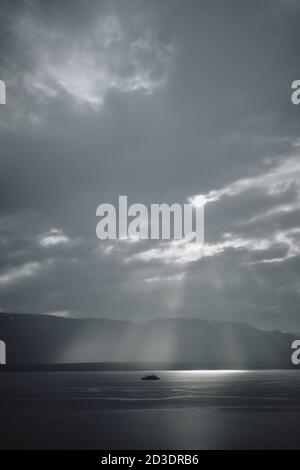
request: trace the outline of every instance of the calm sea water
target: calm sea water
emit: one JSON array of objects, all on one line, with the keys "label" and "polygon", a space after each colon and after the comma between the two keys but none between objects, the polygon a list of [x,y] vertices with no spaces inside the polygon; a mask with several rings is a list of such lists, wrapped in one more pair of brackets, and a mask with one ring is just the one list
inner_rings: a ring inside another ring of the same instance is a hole
[{"label": "calm sea water", "polygon": [[295,448],[300,448],[298,433],[300,426],[300,373],[296,371],[176,371],[157,373],[162,380],[153,382],[140,381],[145,372],[50,372],[0,373],[0,448],[42,448],[145,449]]}]

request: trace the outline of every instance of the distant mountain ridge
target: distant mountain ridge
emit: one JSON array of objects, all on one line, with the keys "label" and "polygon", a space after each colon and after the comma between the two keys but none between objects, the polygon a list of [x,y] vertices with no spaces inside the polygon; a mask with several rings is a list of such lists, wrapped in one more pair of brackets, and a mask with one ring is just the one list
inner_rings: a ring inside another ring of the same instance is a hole
[{"label": "distant mountain ridge", "polygon": [[136,322],[102,319],[78,319],[57,317],[48,315],[14,314],[1,313],[0,318],[0,338],[7,343],[7,365],[86,363],[91,367],[91,363],[137,363],[196,364],[200,367],[225,368],[291,368],[291,344],[296,337],[292,334],[275,331],[263,331],[243,323],[223,322],[213,322],[195,319],[158,319],[140,323]]}]

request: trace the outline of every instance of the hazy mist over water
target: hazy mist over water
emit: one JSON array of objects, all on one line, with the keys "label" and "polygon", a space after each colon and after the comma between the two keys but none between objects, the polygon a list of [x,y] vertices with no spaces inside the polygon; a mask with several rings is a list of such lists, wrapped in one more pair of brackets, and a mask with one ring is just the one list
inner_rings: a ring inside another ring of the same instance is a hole
[{"label": "hazy mist over water", "polygon": [[296,371],[189,371],[159,372],[160,381],[146,382],[140,380],[144,372],[135,372],[3,373],[0,389],[1,446],[12,448],[16,447],[39,448],[91,448],[156,449],[255,448],[294,448],[298,446],[297,431],[300,415],[300,374]]}]

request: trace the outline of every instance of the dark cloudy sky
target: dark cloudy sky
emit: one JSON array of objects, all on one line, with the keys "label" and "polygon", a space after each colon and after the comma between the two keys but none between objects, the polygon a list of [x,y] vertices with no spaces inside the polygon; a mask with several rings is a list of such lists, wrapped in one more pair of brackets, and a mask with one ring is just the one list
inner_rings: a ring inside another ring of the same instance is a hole
[{"label": "dark cloudy sky", "polygon": [[[298,0],[154,0],[90,1],[86,0],[36,1],[0,0],[0,78],[7,81],[7,105],[0,108],[0,248],[0,309],[11,312],[55,313],[66,316],[95,316],[119,319],[148,319],[156,317],[193,317],[205,319],[243,321],[265,328],[299,329],[300,267],[300,108],[291,104],[291,82],[300,78],[299,46],[300,40],[300,6]],[[165,202],[185,203],[198,195],[206,195],[206,245],[204,251],[195,243],[177,242],[99,242],[96,237],[96,207],[103,202],[116,202],[120,194],[128,195],[130,202],[158,203]]]}]

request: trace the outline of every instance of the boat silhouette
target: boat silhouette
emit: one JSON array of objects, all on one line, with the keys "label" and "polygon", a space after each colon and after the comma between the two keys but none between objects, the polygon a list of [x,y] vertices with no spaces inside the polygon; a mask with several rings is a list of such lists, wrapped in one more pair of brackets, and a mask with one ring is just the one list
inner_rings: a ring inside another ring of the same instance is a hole
[{"label": "boat silhouette", "polygon": [[161,379],[157,376],[153,374],[154,375],[147,375],[141,378],[141,380],[150,380],[148,381],[153,380],[151,381],[155,380],[159,380]]}]

